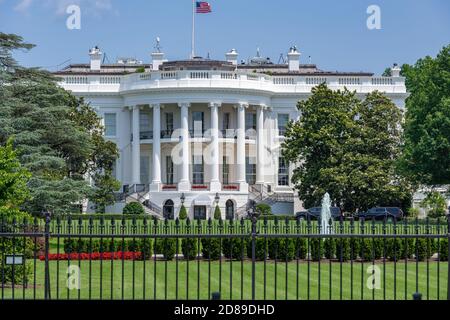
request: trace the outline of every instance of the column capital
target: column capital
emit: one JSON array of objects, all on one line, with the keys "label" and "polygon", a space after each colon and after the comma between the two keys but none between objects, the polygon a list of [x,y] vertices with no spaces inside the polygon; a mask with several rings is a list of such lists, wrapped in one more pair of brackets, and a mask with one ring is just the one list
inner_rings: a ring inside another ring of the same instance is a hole
[{"label": "column capital", "polygon": [[191,103],[187,102],[181,102],[183,103],[178,103],[178,107],[182,108],[183,107],[189,108],[191,105]]},{"label": "column capital", "polygon": [[265,104],[259,104],[258,107],[259,108],[263,110],[266,110],[270,108]]},{"label": "column capital", "polygon": [[210,108],[216,107],[218,108],[222,106],[222,103],[220,102],[210,102],[209,105]]},{"label": "column capital", "polygon": [[245,102],[240,102],[238,103],[233,107],[238,108],[242,108],[246,109],[249,108],[249,103]]},{"label": "column capital", "polygon": [[164,106],[160,103],[153,103],[149,105],[151,106],[150,107],[154,109],[155,108],[160,108],[160,109]]}]

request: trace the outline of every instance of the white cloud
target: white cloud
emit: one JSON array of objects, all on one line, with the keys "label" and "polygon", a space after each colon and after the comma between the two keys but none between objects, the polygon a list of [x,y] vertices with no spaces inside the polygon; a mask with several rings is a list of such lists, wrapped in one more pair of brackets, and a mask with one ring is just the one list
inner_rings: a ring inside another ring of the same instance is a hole
[{"label": "white cloud", "polygon": [[112,9],[112,0],[17,0],[17,5],[15,6],[15,10],[21,12],[29,12],[30,8],[34,5],[42,5],[51,8],[56,14],[61,15],[66,14],[66,8],[71,5],[79,5],[83,13],[92,14],[97,14],[103,11],[108,11]]}]

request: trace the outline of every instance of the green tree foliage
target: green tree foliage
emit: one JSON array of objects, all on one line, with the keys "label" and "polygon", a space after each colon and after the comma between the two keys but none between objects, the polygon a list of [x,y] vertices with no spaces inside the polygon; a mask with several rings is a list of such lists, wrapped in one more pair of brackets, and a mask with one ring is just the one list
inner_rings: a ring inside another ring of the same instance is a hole
[{"label": "green tree foliage", "polygon": [[221,211],[219,206],[217,205],[214,212],[214,219],[217,220],[221,219]]},{"label": "green tree foliage", "polygon": [[186,220],[187,218],[187,211],[185,206],[183,204],[180,209],[179,216],[179,220]]},{"label": "green tree foliage", "polygon": [[145,214],[145,211],[142,205],[143,204],[141,204],[137,202],[131,202],[127,204],[126,204],[123,210],[123,214],[130,215],[141,215]]},{"label": "green tree foliage", "polygon": [[[22,38],[15,35],[0,33],[0,145],[4,145],[10,136],[14,136],[14,142],[21,164],[33,174],[28,184],[32,198],[24,204],[24,209],[32,213],[39,213],[46,209],[56,213],[65,213],[73,211],[74,205],[87,198],[101,202],[102,206],[110,203],[112,190],[118,185],[112,183],[111,172],[118,153],[115,143],[103,139],[103,129],[100,119],[91,107],[57,85],[58,79],[46,71],[25,68],[18,65],[12,56],[13,51],[21,49],[31,49],[33,45],[24,43]],[[90,175],[98,187],[92,188],[85,178]],[[98,190],[105,187],[103,193]]]},{"label": "green tree foliage", "polygon": [[261,215],[272,215],[272,213],[270,205],[264,203],[260,203],[256,205],[256,211]]},{"label": "green tree foliage", "polygon": [[13,147],[12,139],[9,139],[4,147],[0,146],[0,207],[11,209],[17,209],[29,196],[29,192],[27,184],[31,175],[28,170],[22,167],[17,157],[16,152]]},{"label": "green tree foliage", "polygon": [[445,197],[440,193],[436,191],[431,191],[433,192],[428,193],[425,199],[421,202],[421,207],[427,209],[428,211],[428,216],[434,218],[445,216],[446,211],[447,207],[447,203]]},{"label": "green tree foliage", "polygon": [[450,184],[450,57],[450,45],[446,45],[441,51],[436,58],[426,57],[417,61],[415,65],[404,65],[401,72],[406,78],[406,85],[410,95],[406,101],[407,112],[404,127],[405,144],[400,164],[401,169],[414,181],[420,184],[438,185],[445,184]]},{"label": "green tree foliage", "polygon": [[364,210],[377,205],[385,205],[408,206],[411,196],[411,189],[408,183],[395,172],[395,165],[399,155],[401,140],[400,128],[401,112],[389,99],[379,92],[369,93],[363,101],[357,98],[355,93],[347,90],[341,91],[332,91],[323,83],[312,90],[312,96],[307,100],[298,102],[298,108],[302,115],[299,121],[289,123],[286,139],[282,146],[284,156],[289,162],[297,164],[292,178],[301,199],[307,207],[318,206],[325,192],[329,192],[333,203],[341,207],[346,211],[353,212],[357,209]]}]

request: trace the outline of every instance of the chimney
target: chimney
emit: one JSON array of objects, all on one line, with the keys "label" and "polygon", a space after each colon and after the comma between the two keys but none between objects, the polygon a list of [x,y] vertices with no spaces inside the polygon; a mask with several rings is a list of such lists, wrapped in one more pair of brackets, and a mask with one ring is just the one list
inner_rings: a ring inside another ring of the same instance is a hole
[{"label": "chimney", "polygon": [[89,53],[90,57],[90,70],[93,71],[99,71],[101,70],[102,58],[103,53],[102,53],[98,47],[99,46],[95,46],[95,47],[91,49]]},{"label": "chimney", "polygon": [[152,62],[152,70],[154,71],[158,71],[160,66],[162,65],[165,60],[164,59],[164,53],[160,52],[153,52],[152,54],[151,52]]},{"label": "chimney", "polygon": [[300,65],[300,54],[297,49],[296,46],[292,46],[294,47],[291,47],[289,52],[287,56],[288,56],[288,70],[291,72],[295,72],[299,71]]},{"label": "chimney", "polygon": [[238,62],[238,54],[236,50],[237,49],[232,49],[230,52],[226,53],[226,61],[231,63],[236,66],[237,66]]},{"label": "chimney", "polygon": [[396,64],[398,63],[394,63],[393,67],[391,69],[391,77],[400,77],[401,68]]}]

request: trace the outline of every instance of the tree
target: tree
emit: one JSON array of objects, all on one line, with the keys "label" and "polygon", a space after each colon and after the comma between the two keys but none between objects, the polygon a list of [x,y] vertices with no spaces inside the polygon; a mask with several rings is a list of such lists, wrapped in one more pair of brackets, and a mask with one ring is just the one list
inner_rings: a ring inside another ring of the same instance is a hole
[{"label": "tree", "polygon": [[436,191],[432,191],[427,194],[426,198],[422,201],[421,206],[422,208],[427,209],[428,209],[428,216],[435,218],[444,216],[446,212],[446,207],[447,205],[445,197],[440,193]]},{"label": "tree", "polygon": [[[32,213],[40,213],[46,209],[56,213],[70,212],[87,197],[101,202],[101,206],[107,205],[112,198],[115,185],[112,175],[114,163],[118,156],[117,146],[104,138],[100,119],[91,107],[57,85],[57,78],[45,71],[25,68],[18,65],[11,55],[14,50],[30,50],[34,45],[24,43],[20,36],[0,33],[0,79],[1,83],[0,98],[0,145],[5,144],[8,138],[14,135],[15,146],[21,164],[33,174],[28,184],[32,198],[23,204],[23,208]],[[92,187],[87,180],[90,175],[93,179],[96,187]]]},{"label": "tree", "polygon": [[286,139],[282,146],[283,154],[288,162],[297,163],[292,179],[306,207],[318,206],[325,192],[329,192],[333,203],[347,211],[363,210],[376,205],[392,205],[407,206],[411,196],[411,189],[407,181],[396,173],[395,164],[398,157],[401,143],[401,135],[400,130],[401,114],[398,108],[386,97],[377,91],[369,94],[361,102],[352,91],[332,91],[324,83],[313,89],[311,97],[307,100],[298,102],[298,108],[302,115],[299,121],[288,124]]},{"label": "tree", "polygon": [[29,191],[27,185],[27,183],[31,175],[26,169],[22,167],[17,157],[17,155],[13,147],[12,139],[9,139],[4,147],[0,146],[0,207],[11,209],[17,209],[29,196]]},{"label": "tree", "polygon": [[113,178],[111,173],[106,174],[95,174],[94,177],[93,196],[92,194],[91,198],[97,206],[96,213],[105,213],[106,206],[115,203],[115,198],[114,194],[120,187],[120,182]]},{"label": "tree", "polygon": [[187,218],[187,211],[184,205],[182,205],[180,209],[179,216],[179,220],[186,220]]},{"label": "tree", "polygon": [[219,206],[217,205],[214,212],[214,219],[219,220],[220,220],[222,215],[221,216],[221,211]]},{"label": "tree", "polygon": [[405,140],[402,157],[399,166],[403,173],[418,184],[439,185],[450,184],[450,54],[450,45],[446,45],[435,58],[426,57],[417,61],[415,65],[403,65],[402,74],[406,76],[406,86],[410,94],[406,101],[407,112],[404,127],[404,134]]}]

